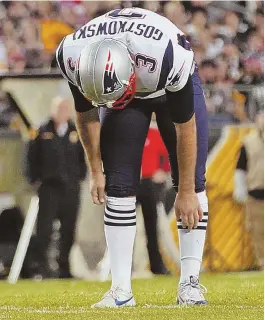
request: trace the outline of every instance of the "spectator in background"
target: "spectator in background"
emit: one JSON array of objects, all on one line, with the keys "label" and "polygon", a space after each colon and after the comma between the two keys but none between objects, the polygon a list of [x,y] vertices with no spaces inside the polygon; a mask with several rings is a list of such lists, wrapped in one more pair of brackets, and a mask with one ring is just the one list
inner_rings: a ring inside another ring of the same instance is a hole
[{"label": "spectator in background", "polygon": [[227,60],[220,58],[213,60],[206,60],[202,61],[201,66],[199,70],[200,77],[203,84],[207,84],[212,86],[205,88],[206,104],[210,122],[211,121],[219,119],[220,122],[233,122],[235,117],[234,112],[234,103],[232,99],[232,91],[231,80],[229,77],[229,65]]},{"label": "spectator in background", "polygon": [[215,83],[213,83],[217,86],[224,85],[222,84],[227,84],[229,81],[229,62],[221,57],[216,60],[217,65],[216,72]]},{"label": "spectator in background", "polygon": [[149,256],[151,272],[155,274],[164,274],[168,272],[163,262],[161,255],[159,251],[157,227],[157,222],[158,218],[157,213],[157,205],[159,201],[161,201],[163,186],[167,176],[167,174],[170,170],[167,151],[155,123],[153,121],[149,129],[144,148],[142,162],[142,175],[137,196],[137,203],[141,204],[145,227],[147,238],[147,247]]},{"label": "spectator in background", "polygon": [[253,28],[254,28],[259,36],[264,39],[264,14],[262,9],[258,9],[254,18],[253,24]]},{"label": "spectator in background", "polygon": [[232,11],[227,11],[225,14],[222,26],[219,31],[219,33],[228,38],[232,40],[236,38],[239,28],[240,21],[239,16],[236,12]]},{"label": "spectator in background", "polygon": [[199,75],[201,80],[203,84],[212,84],[215,82],[217,74],[217,67],[216,63],[212,60],[203,60],[200,65],[199,71]]},{"label": "spectator in background", "polygon": [[187,25],[186,30],[191,39],[192,46],[199,46],[205,49],[206,49],[208,43],[210,39],[209,38],[209,34],[207,26],[207,22],[208,14],[206,9],[201,7],[196,7],[198,8],[194,8],[192,14],[191,23]]},{"label": "spectator in background", "polygon": [[161,10],[161,6],[159,1],[144,1],[143,6],[143,8],[148,10],[153,11],[157,13],[158,13],[162,12],[159,10]]},{"label": "spectator in background", "polygon": [[52,116],[39,130],[37,135],[34,140],[30,141],[27,154],[27,177],[30,183],[38,189],[39,201],[39,211],[37,221],[37,232],[36,236],[39,274],[43,277],[50,277],[50,271],[47,253],[51,238],[53,219],[59,219],[61,224],[60,235],[59,274],[60,278],[71,278],[68,256],[74,239],[75,228],[79,204],[80,181],[85,178],[86,172],[86,166],[84,158],[83,149],[79,141],[77,132],[73,124],[70,120],[70,116],[69,101],[59,98],[55,98],[52,108]]},{"label": "spectator in background", "polygon": [[263,72],[264,64],[264,50],[263,52],[264,40],[255,32],[251,32],[248,37],[248,49],[245,55],[244,64],[245,74],[247,77],[249,85],[250,84],[260,84],[264,83],[264,70]]},{"label": "spectator in background", "polygon": [[240,64],[240,54],[238,48],[238,47],[233,44],[229,44],[224,47],[223,57],[228,63],[228,73],[229,83],[233,84],[237,82],[241,75]]},{"label": "spectator in background", "polygon": [[[209,59],[213,59],[215,58],[222,53],[223,49],[224,42],[222,38],[218,36],[220,35],[218,33],[219,27],[220,27],[218,23],[211,23],[208,28],[209,36],[209,41],[206,50],[205,56]],[[195,58],[196,56],[196,48],[195,50]],[[197,63],[199,62],[196,59]]]},{"label": "spectator in background", "polygon": [[168,1],[164,6],[164,15],[173,23],[178,27],[185,33],[187,20],[187,16],[185,10],[183,6],[180,2],[174,2]]},{"label": "spectator in background", "polygon": [[259,33],[255,31],[251,31],[248,35],[247,40],[247,49],[245,53],[245,57],[251,56],[252,54],[257,53],[263,53],[263,51],[264,41],[262,37]]},{"label": "spectator in background", "polygon": [[258,265],[262,270],[264,266],[264,112],[257,115],[256,123],[257,129],[248,135],[244,140],[243,146],[242,146],[234,178],[234,196],[235,200],[246,205],[246,210],[247,228],[251,234]]}]

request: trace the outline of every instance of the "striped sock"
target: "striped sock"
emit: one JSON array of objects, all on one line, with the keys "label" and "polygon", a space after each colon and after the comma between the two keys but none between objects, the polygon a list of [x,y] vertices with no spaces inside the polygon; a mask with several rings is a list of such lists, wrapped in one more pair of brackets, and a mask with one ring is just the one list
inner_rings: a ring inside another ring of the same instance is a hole
[{"label": "striped sock", "polygon": [[120,198],[108,197],[105,209],[104,223],[105,225],[105,235],[110,257],[110,261],[112,278],[112,288],[117,286],[128,292],[131,292],[131,278],[132,260],[134,243],[136,231],[136,197],[128,198]]},{"label": "striped sock", "polygon": [[187,229],[183,229],[181,224],[181,220],[177,221],[178,232],[179,236],[180,251],[181,263],[181,271],[180,282],[184,282],[192,276],[199,276],[201,265],[205,241],[207,224],[208,220],[208,201],[205,190],[204,192],[198,193],[199,202],[204,213],[202,221],[198,223],[198,228],[194,229],[189,232]]}]

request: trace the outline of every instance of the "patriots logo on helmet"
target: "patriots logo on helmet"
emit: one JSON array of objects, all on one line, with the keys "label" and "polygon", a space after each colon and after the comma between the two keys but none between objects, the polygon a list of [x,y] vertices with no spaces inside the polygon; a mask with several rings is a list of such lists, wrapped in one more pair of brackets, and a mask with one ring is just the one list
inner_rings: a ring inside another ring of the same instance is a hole
[{"label": "patriots logo on helmet", "polygon": [[108,56],[105,68],[103,82],[103,94],[110,94],[122,88],[122,84],[118,78],[116,74],[112,58],[110,49],[109,48]]}]

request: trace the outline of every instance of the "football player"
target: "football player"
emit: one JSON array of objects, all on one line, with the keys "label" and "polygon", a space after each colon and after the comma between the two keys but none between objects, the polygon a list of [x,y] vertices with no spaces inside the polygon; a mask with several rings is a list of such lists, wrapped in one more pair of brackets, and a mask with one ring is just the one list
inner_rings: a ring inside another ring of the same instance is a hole
[{"label": "football player", "polygon": [[208,216],[208,203],[205,191],[205,167],[208,144],[207,116],[203,92],[194,59],[194,54],[182,31],[164,17],[147,10],[136,8],[116,9],[94,19],[63,39],[57,50],[57,60],[63,75],[68,81],[75,104],[77,128],[89,163],[91,179],[91,195],[95,204],[105,204],[105,235],[110,257],[112,280],[111,288],[94,307],[115,307],[136,306],[131,287],[131,275],[133,248],[136,231],[135,195],[139,182],[143,148],[150,122],[152,113],[155,112],[159,130],[169,152],[173,181],[176,191],[175,207],[179,236],[181,260],[181,272],[177,300],[179,304],[205,304],[204,291],[199,283],[199,275],[202,259]]}]

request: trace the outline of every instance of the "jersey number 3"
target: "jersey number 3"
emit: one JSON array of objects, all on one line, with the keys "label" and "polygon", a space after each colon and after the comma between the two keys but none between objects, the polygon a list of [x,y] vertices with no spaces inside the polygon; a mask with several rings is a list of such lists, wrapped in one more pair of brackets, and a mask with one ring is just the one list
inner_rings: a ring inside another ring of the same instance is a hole
[{"label": "jersey number 3", "polygon": [[144,67],[148,67],[148,72],[151,73],[155,72],[155,71],[157,67],[157,60],[155,58],[151,57],[138,53],[134,56],[134,58],[135,64],[138,68],[142,66]]}]

